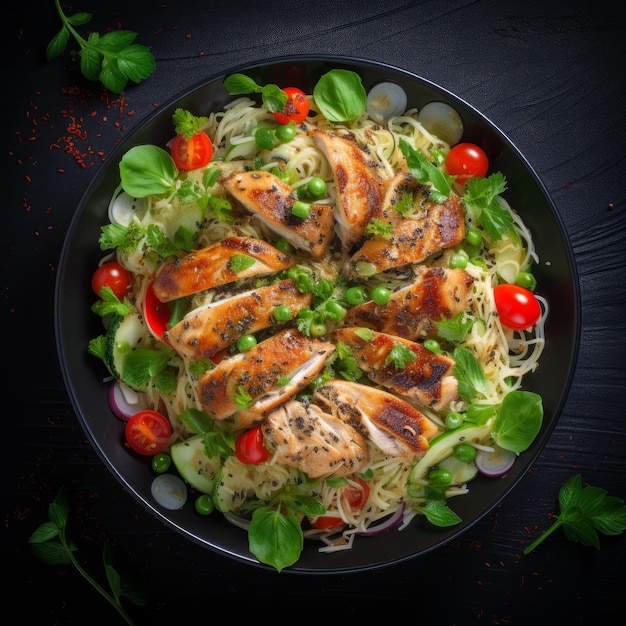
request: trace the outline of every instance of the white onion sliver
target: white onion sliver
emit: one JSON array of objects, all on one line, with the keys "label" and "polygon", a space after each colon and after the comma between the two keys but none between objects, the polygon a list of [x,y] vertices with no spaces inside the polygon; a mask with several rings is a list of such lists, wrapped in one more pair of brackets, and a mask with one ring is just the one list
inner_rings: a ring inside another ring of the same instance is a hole
[{"label": "white onion sliver", "polygon": [[151,494],[159,505],[169,510],[178,510],[183,507],[187,500],[188,492],[187,487],[181,478],[172,474],[161,474],[155,477],[151,485]]},{"label": "white onion sliver", "polygon": [[119,418],[125,421],[129,420],[134,414],[148,407],[148,402],[145,394],[136,392],[126,385],[118,381],[114,381],[109,387],[108,396],[109,405],[113,413]]}]

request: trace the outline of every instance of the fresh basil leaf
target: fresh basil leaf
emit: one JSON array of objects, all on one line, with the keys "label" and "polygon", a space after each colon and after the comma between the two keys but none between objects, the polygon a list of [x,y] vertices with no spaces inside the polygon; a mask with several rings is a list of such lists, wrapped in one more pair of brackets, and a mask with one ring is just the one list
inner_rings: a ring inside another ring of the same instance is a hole
[{"label": "fresh basil leaf", "polygon": [[541,396],[532,392],[519,390],[515,390],[505,395],[493,426],[492,434],[496,443],[503,448],[519,454],[528,448],[532,443],[540,430],[543,419],[543,408]]},{"label": "fresh basil leaf", "polygon": [[322,113],[329,121],[338,122],[348,122],[360,118],[366,111],[366,93],[360,77],[357,73],[350,70],[340,69],[334,69],[321,76],[314,88],[313,93],[315,103]]},{"label": "fresh basil leaf", "polygon": [[178,171],[170,154],[162,148],[150,144],[134,146],[124,154],[119,165],[122,187],[125,191],[135,198],[139,198],[173,192],[175,188]]},{"label": "fresh basil leaf", "polygon": [[425,516],[432,525],[439,527],[448,527],[453,526],[461,522],[463,520],[447,506],[444,500],[429,500],[423,508],[423,511]]}]

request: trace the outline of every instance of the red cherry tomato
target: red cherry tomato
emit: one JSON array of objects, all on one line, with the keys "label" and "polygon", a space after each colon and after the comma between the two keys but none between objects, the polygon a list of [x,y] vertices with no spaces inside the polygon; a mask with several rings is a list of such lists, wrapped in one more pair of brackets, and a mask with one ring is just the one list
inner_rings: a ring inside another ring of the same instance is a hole
[{"label": "red cherry tomato", "polygon": [[305,93],[298,88],[288,87],[283,89],[288,97],[286,105],[282,112],[273,112],[272,114],[277,121],[281,124],[286,124],[291,121],[298,124],[304,121],[309,112],[309,104]]},{"label": "red cherry tomato", "polygon": [[456,182],[462,185],[470,178],[476,176],[486,176],[489,165],[488,158],[484,151],[477,145],[470,143],[460,143],[451,148],[445,160],[445,165],[447,170],[450,175],[456,176]]},{"label": "red cherry tomato", "polygon": [[536,296],[529,290],[516,284],[502,284],[494,287],[494,297],[497,310],[502,324],[510,329],[519,330],[527,329],[535,324],[539,319],[541,315],[541,308]]},{"label": "red cherry tomato", "polygon": [[319,516],[313,524],[312,524],[314,528],[322,530],[343,526],[344,524],[341,518],[334,517],[330,516]]},{"label": "red cherry tomato", "polygon": [[182,134],[177,134],[173,141],[171,149],[172,157],[178,169],[183,170],[194,170],[206,166],[211,160],[213,153],[213,148],[211,140],[204,131],[198,131],[187,140]]},{"label": "red cherry tomato", "polygon": [[370,493],[370,489],[368,483],[364,480],[356,476],[355,481],[360,484],[360,488],[351,486],[344,489],[341,497],[343,498],[345,502],[349,504],[352,509],[362,509],[368,501]]},{"label": "red cherry tomato", "polygon": [[171,426],[167,418],[160,413],[150,409],[146,409],[136,413],[126,422],[125,429],[126,440],[131,448],[138,453],[147,456],[152,456],[163,451],[168,443],[172,433]]},{"label": "red cherry tomato", "polygon": [[117,298],[121,300],[127,295],[132,283],[132,276],[118,261],[110,261],[104,263],[97,268],[92,276],[91,283],[91,287],[98,296],[100,291],[104,286],[109,286]]},{"label": "red cherry tomato", "polygon": [[148,327],[154,336],[163,341],[166,341],[163,335],[167,329],[167,325],[171,316],[171,312],[167,303],[161,302],[155,294],[152,287],[152,282],[147,286],[144,308],[144,316]]},{"label": "red cherry tomato", "polygon": [[243,463],[248,464],[258,464],[266,461],[269,455],[268,451],[263,444],[263,433],[260,425],[248,430],[238,436],[235,443],[235,452],[238,460]]}]

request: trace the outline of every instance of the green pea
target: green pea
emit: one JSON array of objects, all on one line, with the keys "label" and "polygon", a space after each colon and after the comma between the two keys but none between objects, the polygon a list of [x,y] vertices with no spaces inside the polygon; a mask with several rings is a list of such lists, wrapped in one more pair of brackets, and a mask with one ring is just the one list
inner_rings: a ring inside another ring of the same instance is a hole
[{"label": "green pea", "polygon": [[313,177],[307,184],[307,190],[311,197],[318,199],[324,196],[326,192],[327,186],[326,182],[322,178],[318,177]]},{"label": "green pea", "polygon": [[211,496],[206,494],[202,494],[195,499],[194,505],[196,512],[202,515],[209,515],[214,509],[214,503]]},{"label": "green pea", "polygon": [[391,291],[387,288],[381,285],[374,287],[371,295],[374,302],[378,305],[385,305],[389,302]]},{"label": "green pea", "polygon": [[313,337],[321,337],[326,335],[327,331],[327,325],[322,322],[318,322],[316,323],[312,323],[310,327],[310,335]]},{"label": "green pea", "polygon": [[462,269],[466,268],[468,260],[468,256],[461,251],[454,254],[450,257],[449,262],[449,268],[458,268]]},{"label": "green pea", "polygon": [[437,354],[441,353],[441,349],[440,345],[438,341],[434,339],[428,339],[424,341],[424,347],[428,350],[436,354]]},{"label": "green pea", "polygon": [[252,334],[244,334],[238,338],[237,343],[237,347],[240,352],[245,352],[249,350],[257,345],[257,341],[256,337]]},{"label": "green pea", "polygon": [[288,123],[280,126],[276,129],[275,134],[278,139],[279,140],[284,143],[287,143],[291,141],[295,138],[297,131],[295,124],[292,120]]},{"label": "green pea", "polygon": [[452,474],[449,470],[443,469],[434,469],[429,472],[428,477],[428,481],[436,485],[449,485],[452,481]]},{"label": "green pea", "polygon": [[375,265],[371,263],[363,261],[358,261],[355,266],[356,271],[360,276],[367,277],[375,275],[377,273],[377,269]]},{"label": "green pea", "polygon": [[166,472],[170,468],[171,464],[171,458],[168,454],[164,453],[158,453],[151,458],[151,466],[154,471],[161,474]]},{"label": "green pea", "polygon": [[364,286],[353,286],[347,289],[345,293],[345,299],[347,304],[351,306],[355,306],[363,303],[368,300],[367,292]]},{"label": "green pea", "polygon": [[536,288],[536,280],[532,273],[528,272],[520,272],[517,276],[514,283],[532,291]]},{"label": "green pea", "polygon": [[292,318],[292,314],[291,310],[288,306],[284,305],[279,305],[274,309],[273,316],[276,321],[287,321]]},{"label": "green pea", "polygon": [[255,132],[255,142],[257,146],[261,149],[269,150],[275,147],[276,143],[276,138],[275,131],[270,128],[266,127],[258,127]]},{"label": "green pea", "polygon": [[334,322],[338,322],[345,316],[347,312],[345,308],[338,302],[334,300],[329,300],[326,304],[325,308],[328,315]]},{"label": "green pea", "polygon": [[282,252],[287,254],[291,254],[294,250],[292,244],[284,238],[280,238],[274,244],[276,248]]},{"label": "green pea", "polygon": [[446,415],[445,420],[445,425],[447,429],[454,430],[458,428],[463,424],[464,420],[463,416],[457,412],[451,412]]},{"label": "green pea", "polygon": [[296,200],[292,206],[292,210],[291,211],[293,215],[300,218],[305,219],[309,216],[311,205],[307,203],[300,200]]},{"label": "green pea", "polygon": [[454,447],[454,454],[456,458],[460,461],[464,463],[470,463],[474,461],[476,457],[477,452],[476,448],[468,444],[459,444]]},{"label": "green pea", "polygon": [[481,243],[482,239],[482,235],[481,231],[475,228],[470,228],[466,233],[465,240],[469,245],[473,246],[477,246]]}]

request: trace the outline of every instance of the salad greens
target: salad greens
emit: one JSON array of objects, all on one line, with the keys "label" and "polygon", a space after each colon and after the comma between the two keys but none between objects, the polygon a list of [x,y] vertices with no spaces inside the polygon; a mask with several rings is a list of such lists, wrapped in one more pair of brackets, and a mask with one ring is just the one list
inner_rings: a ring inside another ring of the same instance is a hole
[{"label": "salad greens", "polygon": [[46,49],[46,58],[50,61],[60,56],[67,46],[72,36],[80,47],[78,54],[81,71],[85,78],[92,81],[100,81],[105,88],[114,93],[122,94],[129,80],[138,83],[147,78],[154,72],[156,65],[155,59],[148,47],[133,43],[138,33],[126,30],[113,30],[101,35],[92,31],[85,40],[74,27],[86,25],[92,18],[92,13],[80,12],[68,16],[64,13],[59,0],[55,0],[55,6],[62,23],[62,27],[49,43]]}]

